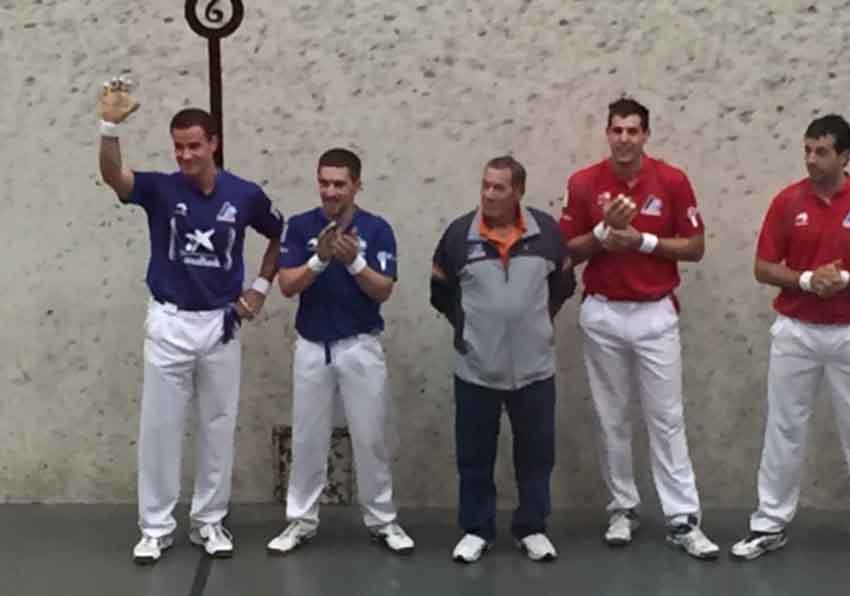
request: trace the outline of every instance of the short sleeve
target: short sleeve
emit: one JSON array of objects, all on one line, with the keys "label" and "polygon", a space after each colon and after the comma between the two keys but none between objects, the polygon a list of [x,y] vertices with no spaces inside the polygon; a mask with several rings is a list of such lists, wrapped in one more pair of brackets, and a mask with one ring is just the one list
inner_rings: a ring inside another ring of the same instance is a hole
[{"label": "short sleeve", "polygon": [[704,224],[697,205],[695,194],[688,178],[683,172],[677,171],[670,181],[666,185],[673,196],[673,201],[675,232],[677,236],[686,238],[704,233]]},{"label": "short sleeve", "polygon": [[564,239],[568,240],[589,232],[595,223],[591,219],[588,208],[589,204],[590,189],[588,183],[574,174],[568,179],[565,190],[560,221],[560,231]]},{"label": "short sleeve", "polygon": [[148,210],[155,205],[156,199],[159,193],[158,189],[161,181],[168,177],[165,174],[157,172],[140,172],[134,171],[133,184],[133,188],[127,200],[128,203],[139,205]]},{"label": "short sleeve", "polygon": [[756,257],[767,262],[778,263],[784,261],[787,255],[787,249],[788,239],[784,229],[783,221],[784,205],[780,195],[773,199],[763,221],[757,244]]},{"label": "short sleeve", "polygon": [[269,198],[262,189],[258,187],[257,194],[253,197],[254,207],[252,220],[248,224],[259,233],[270,239],[281,237],[284,221],[282,214],[275,208]]},{"label": "short sleeve", "polygon": [[377,272],[394,280],[397,280],[397,246],[395,237],[391,226],[384,219],[379,219],[379,224],[376,228],[374,236],[367,246],[365,257],[370,268]]},{"label": "short sleeve", "polygon": [[280,254],[277,265],[281,268],[293,268],[298,267],[306,263],[309,258],[304,233],[298,218],[294,218],[282,225]]}]

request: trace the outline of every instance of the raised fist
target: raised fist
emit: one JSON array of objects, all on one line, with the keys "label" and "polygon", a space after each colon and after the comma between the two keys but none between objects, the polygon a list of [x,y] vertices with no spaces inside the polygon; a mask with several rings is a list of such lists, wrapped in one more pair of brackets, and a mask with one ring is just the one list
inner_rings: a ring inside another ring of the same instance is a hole
[{"label": "raised fist", "polygon": [[98,97],[98,114],[102,120],[118,124],[122,122],[140,107],[139,103],[135,102],[130,95],[133,85],[127,77],[113,77],[110,81],[104,82]]}]

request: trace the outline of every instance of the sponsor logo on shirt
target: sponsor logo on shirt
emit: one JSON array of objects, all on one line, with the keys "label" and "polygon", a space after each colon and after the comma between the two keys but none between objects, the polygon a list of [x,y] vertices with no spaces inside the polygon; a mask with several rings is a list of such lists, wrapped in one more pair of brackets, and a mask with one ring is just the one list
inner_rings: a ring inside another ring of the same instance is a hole
[{"label": "sponsor logo on shirt", "polygon": [[181,216],[185,217],[188,213],[188,208],[185,202],[180,202],[175,205],[173,216]]},{"label": "sponsor logo on shirt", "polygon": [[640,213],[644,215],[655,216],[660,216],[662,213],[663,201],[654,195],[649,195],[641,209]]},{"label": "sponsor logo on shirt", "polygon": [[795,216],[794,225],[796,227],[800,227],[809,225],[809,218],[808,213],[804,211],[799,213]]},{"label": "sponsor logo on shirt", "polygon": [[216,218],[217,221],[227,223],[236,223],[236,217],[238,212],[236,207],[232,205],[228,200],[222,206]]},{"label": "sponsor logo on shirt", "polygon": [[699,228],[699,222],[698,218],[699,212],[698,208],[695,206],[689,206],[686,213],[690,222],[694,228]]},{"label": "sponsor logo on shirt", "polygon": [[386,271],[387,267],[387,263],[390,261],[395,260],[395,256],[393,254],[386,251],[379,251],[376,256],[380,267],[381,271]]},{"label": "sponsor logo on shirt", "polygon": [[221,264],[219,259],[216,254],[212,240],[215,230],[211,229],[204,231],[196,229],[194,231],[185,234],[186,242],[180,252],[180,257],[185,264],[203,267],[216,268],[220,268]]}]

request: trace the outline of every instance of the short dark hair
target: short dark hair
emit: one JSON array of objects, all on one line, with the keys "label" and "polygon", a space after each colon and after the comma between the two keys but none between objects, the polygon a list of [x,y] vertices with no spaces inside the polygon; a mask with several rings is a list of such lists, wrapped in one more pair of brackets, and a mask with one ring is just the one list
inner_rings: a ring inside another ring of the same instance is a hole
[{"label": "short dark hair", "polygon": [[840,154],[850,149],[850,125],[842,116],[835,114],[828,114],[812,121],[807,128],[805,132],[805,138],[816,139],[829,135],[832,136],[836,152]]},{"label": "short dark hair", "polygon": [[650,116],[648,108],[633,98],[627,97],[621,97],[608,105],[608,112],[607,127],[610,128],[614,115],[623,118],[633,115],[639,116],[643,131],[649,130]]},{"label": "short dark hair", "polygon": [[525,191],[526,177],[526,171],[523,165],[513,157],[509,155],[505,155],[490,159],[486,164],[485,169],[511,170],[511,187],[518,188],[523,192]]},{"label": "short dark hair", "polygon": [[324,152],[320,157],[318,163],[317,170],[323,167],[343,167],[347,168],[352,181],[360,181],[362,164],[358,156],[350,150],[342,148],[333,148]]},{"label": "short dark hair", "polygon": [[184,130],[196,126],[202,128],[208,140],[218,134],[216,123],[212,116],[206,111],[199,108],[185,108],[176,113],[173,117],[169,127],[169,132],[177,129]]}]

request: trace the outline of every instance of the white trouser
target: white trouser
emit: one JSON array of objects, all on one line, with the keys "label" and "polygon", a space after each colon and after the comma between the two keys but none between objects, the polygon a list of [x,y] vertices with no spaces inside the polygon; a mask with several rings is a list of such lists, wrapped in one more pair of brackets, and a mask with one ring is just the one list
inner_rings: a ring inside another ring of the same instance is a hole
[{"label": "white trouser", "polygon": [[300,337],[296,341],[293,362],[292,462],[288,487],[286,516],[290,520],[299,520],[318,526],[320,496],[326,484],[328,454],[332,429],[335,396],[341,396],[352,444],[359,499],[366,526],[375,527],[392,522],[397,514],[392,498],[391,458],[387,442],[387,422],[390,397],[384,355],[379,339],[370,333],[330,343],[330,363],[326,362],[325,344],[312,342]]},{"label": "white trouser", "polygon": [[608,511],[624,510],[638,507],[640,500],[633,472],[631,411],[629,405],[634,393],[638,396],[649,436],[651,470],[662,509],[669,523],[681,523],[689,515],[700,516],[700,502],[687,445],[683,413],[681,352],[677,314],[671,298],[650,302],[607,301],[604,297],[589,295],[582,305],[579,318],[584,340],[584,354],[599,432],[599,449],[601,472],[612,497]]},{"label": "white trouser", "polygon": [[808,423],[821,380],[825,380],[833,401],[834,413],[846,461],[850,467],[850,325],[822,325],[810,324],[780,315],[771,328],[772,339],[767,384],[768,414],[763,448],[758,477],[759,509],[750,517],[751,530],[769,532],[782,530],[794,517],[799,499],[801,472],[805,454]]},{"label": "white trouser", "polygon": [[144,376],[138,456],[139,525],[144,533],[157,537],[172,533],[177,525],[172,513],[180,495],[181,449],[189,402],[196,398],[199,424],[195,440],[196,455],[194,488],[190,516],[193,526],[220,522],[226,515],[230,496],[234,438],[240,386],[241,351],[238,333],[228,344],[221,344],[223,311],[179,311],[171,305],[164,305],[151,301],[145,323]]}]

